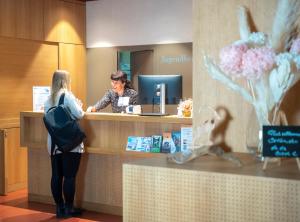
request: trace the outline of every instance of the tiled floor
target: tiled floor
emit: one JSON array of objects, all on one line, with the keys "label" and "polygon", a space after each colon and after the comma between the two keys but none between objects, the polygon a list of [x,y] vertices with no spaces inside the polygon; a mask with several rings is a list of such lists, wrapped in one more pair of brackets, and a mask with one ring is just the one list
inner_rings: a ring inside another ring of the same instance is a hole
[{"label": "tiled floor", "polygon": [[27,190],[22,190],[10,193],[6,196],[0,196],[0,222],[35,222],[39,221],[48,222],[53,221],[80,222],[89,221],[112,222],[122,222],[122,217],[118,216],[104,214],[86,211],[85,210],[80,218],[56,219],[54,212],[55,212],[55,207],[52,205],[36,203],[28,202],[27,195]]}]

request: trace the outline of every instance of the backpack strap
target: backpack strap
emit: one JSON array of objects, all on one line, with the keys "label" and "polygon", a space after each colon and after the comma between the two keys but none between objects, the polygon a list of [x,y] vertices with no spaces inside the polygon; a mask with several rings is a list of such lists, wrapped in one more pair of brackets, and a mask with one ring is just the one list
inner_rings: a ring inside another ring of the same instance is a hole
[{"label": "backpack strap", "polygon": [[51,136],[51,158],[54,154],[55,144]]},{"label": "backpack strap", "polygon": [[64,101],[65,93],[62,93],[62,95],[60,97],[58,106],[64,104]]},{"label": "backpack strap", "polygon": [[[51,136],[51,156],[53,156],[55,152],[54,153],[55,149],[55,144]],[[58,106],[64,104],[64,101],[65,93],[62,93],[62,95],[60,97]],[[49,110],[53,108],[56,108],[54,107],[50,108]]]}]

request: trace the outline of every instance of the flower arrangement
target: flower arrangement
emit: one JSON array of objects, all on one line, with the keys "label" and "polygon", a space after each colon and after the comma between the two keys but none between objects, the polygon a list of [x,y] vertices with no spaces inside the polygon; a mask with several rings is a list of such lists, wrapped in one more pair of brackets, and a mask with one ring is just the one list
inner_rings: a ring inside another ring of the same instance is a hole
[{"label": "flower arrangement", "polygon": [[178,116],[181,117],[190,117],[192,116],[193,102],[191,98],[188,99],[180,102],[177,108],[178,110]]},{"label": "flower arrangement", "polygon": [[[248,102],[253,105],[260,126],[273,124],[276,120],[281,103],[287,91],[299,80],[300,62],[300,39],[296,30],[299,30],[297,21],[300,16],[300,1],[292,0],[279,0],[271,35],[260,32],[251,32],[248,22],[247,11],[245,7],[239,7],[239,28],[241,39],[220,50],[220,62],[218,66],[210,57],[204,55],[204,61],[208,72],[214,79],[218,80],[226,85],[231,89],[237,92]],[[234,80],[242,78],[248,82],[247,87],[243,87]]]}]

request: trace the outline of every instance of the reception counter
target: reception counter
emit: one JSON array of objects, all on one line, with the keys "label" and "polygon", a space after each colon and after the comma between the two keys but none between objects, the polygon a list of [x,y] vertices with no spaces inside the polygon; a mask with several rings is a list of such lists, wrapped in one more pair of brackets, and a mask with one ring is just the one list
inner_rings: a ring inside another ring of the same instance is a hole
[{"label": "reception counter", "polygon": [[[76,200],[77,204],[86,209],[113,214],[122,215],[122,164],[131,160],[165,156],[165,154],[161,154],[134,152],[129,152],[125,150],[128,136],[149,136],[169,131],[180,130],[181,126],[192,124],[192,118],[179,118],[175,116],[166,116],[162,117],[152,116],[142,116],[122,114],[104,113],[90,113],[85,115],[81,123],[84,130],[87,136],[85,143],[85,154],[83,154],[77,181],[77,189]],[[42,120],[43,112],[21,112],[20,116],[21,140],[21,145],[28,147],[28,183],[29,201],[35,201],[45,203],[54,203],[51,196],[50,185],[51,169],[49,156],[46,149],[47,133]]]}]

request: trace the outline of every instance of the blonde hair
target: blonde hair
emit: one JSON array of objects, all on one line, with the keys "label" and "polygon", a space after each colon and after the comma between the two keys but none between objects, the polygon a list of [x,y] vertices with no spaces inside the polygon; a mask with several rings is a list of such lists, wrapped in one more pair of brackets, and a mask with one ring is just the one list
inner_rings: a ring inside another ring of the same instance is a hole
[{"label": "blonde hair", "polygon": [[68,72],[64,70],[56,70],[53,74],[52,80],[51,95],[51,101],[53,106],[55,104],[55,100],[58,93],[61,89],[69,90],[70,88],[70,76],[69,72]]}]

